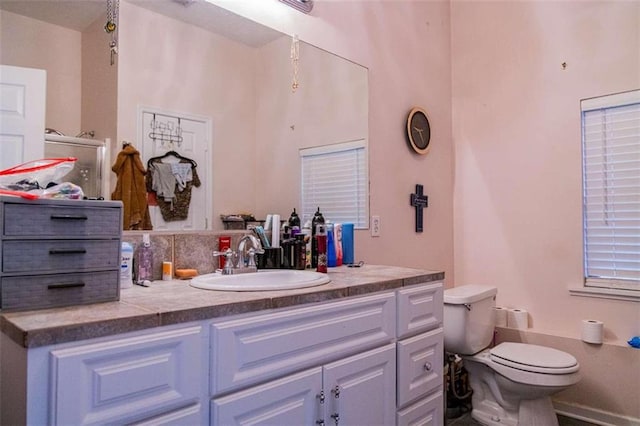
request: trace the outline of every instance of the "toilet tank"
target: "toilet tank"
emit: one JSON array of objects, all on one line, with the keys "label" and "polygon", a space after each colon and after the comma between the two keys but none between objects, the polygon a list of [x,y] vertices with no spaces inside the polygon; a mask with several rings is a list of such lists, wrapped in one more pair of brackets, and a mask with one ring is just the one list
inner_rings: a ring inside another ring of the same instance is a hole
[{"label": "toilet tank", "polygon": [[477,285],[465,285],[444,290],[444,316],[443,320],[444,334],[444,345],[446,351],[463,355],[472,355],[488,347],[492,341],[495,323],[495,300],[497,292],[496,287]]}]

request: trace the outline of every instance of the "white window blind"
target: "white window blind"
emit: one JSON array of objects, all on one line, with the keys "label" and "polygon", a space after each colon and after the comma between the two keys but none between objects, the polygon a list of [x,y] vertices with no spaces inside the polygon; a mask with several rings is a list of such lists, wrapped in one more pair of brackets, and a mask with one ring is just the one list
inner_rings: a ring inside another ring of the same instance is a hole
[{"label": "white window blind", "polygon": [[584,267],[587,286],[607,287],[640,290],[640,90],[591,99],[582,102],[583,182]]},{"label": "white window blind", "polygon": [[301,164],[301,198],[302,216],[303,220],[310,220],[319,206],[325,219],[335,223],[353,223],[356,229],[368,228],[368,164],[365,140],[356,141],[300,150]]}]

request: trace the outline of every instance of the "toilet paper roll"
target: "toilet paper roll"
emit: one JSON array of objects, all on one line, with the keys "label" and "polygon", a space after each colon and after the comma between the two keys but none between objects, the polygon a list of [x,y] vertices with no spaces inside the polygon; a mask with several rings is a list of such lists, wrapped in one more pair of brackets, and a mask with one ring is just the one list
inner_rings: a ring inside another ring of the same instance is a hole
[{"label": "toilet paper roll", "polygon": [[498,327],[507,327],[507,319],[508,309],[503,307],[495,307],[495,326]]},{"label": "toilet paper roll", "polygon": [[582,320],[582,340],[587,343],[598,344],[603,344],[603,336],[604,326],[603,322],[596,320],[588,319]]},{"label": "toilet paper roll", "polygon": [[528,311],[521,309],[509,309],[507,316],[507,325],[509,328],[520,329],[528,329]]}]

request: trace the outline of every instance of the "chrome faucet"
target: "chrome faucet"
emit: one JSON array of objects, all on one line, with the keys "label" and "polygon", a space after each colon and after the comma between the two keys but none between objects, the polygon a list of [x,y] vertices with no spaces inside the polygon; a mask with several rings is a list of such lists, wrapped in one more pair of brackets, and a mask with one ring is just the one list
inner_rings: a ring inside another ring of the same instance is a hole
[{"label": "chrome faucet", "polygon": [[[265,252],[258,238],[252,234],[247,234],[239,240],[237,248],[238,259],[237,264],[237,268],[240,273],[245,272],[257,272],[257,266],[255,260],[255,254],[261,254]],[[247,250],[247,242],[251,243],[252,247]]]},{"label": "chrome faucet", "polygon": [[[244,236],[239,240],[236,251],[229,249],[222,251],[214,251],[213,255],[216,257],[221,256],[225,256],[225,265],[222,271],[222,275],[229,275],[252,272],[257,272],[257,266],[255,260],[255,254],[260,254],[264,253],[260,240],[252,234],[249,234]],[[249,242],[252,247],[247,248]]]}]

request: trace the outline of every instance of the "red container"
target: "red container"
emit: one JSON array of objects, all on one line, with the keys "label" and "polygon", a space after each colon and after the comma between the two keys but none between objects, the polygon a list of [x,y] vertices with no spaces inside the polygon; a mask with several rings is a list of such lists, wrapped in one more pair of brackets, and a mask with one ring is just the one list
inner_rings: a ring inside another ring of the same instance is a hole
[{"label": "red container", "polygon": [[[223,252],[225,251],[231,247],[231,237],[229,236],[221,236],[220,238],[219,236],[218,247],[218,251]],[[219,262],[219,267],[220,269],[224,268],[226,259],[225,256],[218,256]]]}]

